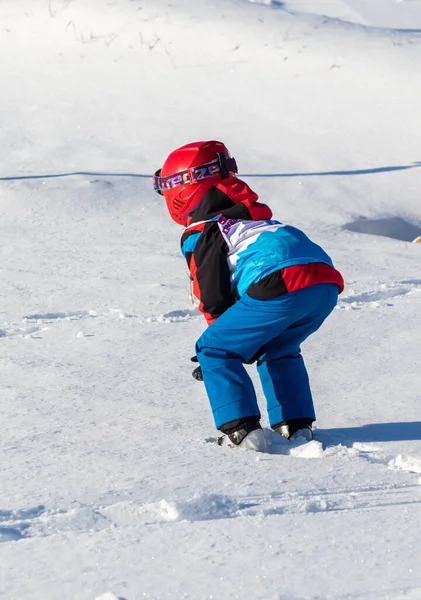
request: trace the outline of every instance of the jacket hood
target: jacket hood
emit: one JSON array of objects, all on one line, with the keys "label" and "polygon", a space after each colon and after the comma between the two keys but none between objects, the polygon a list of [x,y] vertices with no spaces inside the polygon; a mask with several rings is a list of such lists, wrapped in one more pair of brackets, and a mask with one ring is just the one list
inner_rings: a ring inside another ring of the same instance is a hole
[{"label": "jacket hood", "polygon": [[272,218],[272,210],[266,205],[258,202],[258,196],[244,181],[233,176],[231,176],[220,181],[208,191],[200,202],[189,215],[187,223],[189,225],[195,222],[209,220],[221,214],[229,218],[249,220],[264,220]]}]

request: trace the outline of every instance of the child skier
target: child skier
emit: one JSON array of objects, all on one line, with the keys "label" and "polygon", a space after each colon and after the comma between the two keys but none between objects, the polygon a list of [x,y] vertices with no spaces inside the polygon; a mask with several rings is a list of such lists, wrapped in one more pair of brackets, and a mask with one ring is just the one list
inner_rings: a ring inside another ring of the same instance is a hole
[{"label": "child skier", "polygon": [[154,189],[164,196],[169,213],[175,222],[185,226],[181,239],[181,250],[187,262],[191,276],[193,292],[199,301],[199,307],[209,326],[196,343],[196,353],[217,429],[223,432],[234,445],[259,451],[266,451],[266,442],[260,423],[260,414],[253,385],[243,365],[257,361],[257,367],[266,401],[270,426],[276,432],[290,439],[303,438],[311,440],[315,414],[308,376],[299,345],[318,329],[334,308],[343,289],[343,279],[324,250],[313,242],[299,229],[272,219],[272,212],[267,205],[259,203],[257,194],[236,176],[237,166],[224,144],[216,140],[188,144],[171,153],[153,178]]}]

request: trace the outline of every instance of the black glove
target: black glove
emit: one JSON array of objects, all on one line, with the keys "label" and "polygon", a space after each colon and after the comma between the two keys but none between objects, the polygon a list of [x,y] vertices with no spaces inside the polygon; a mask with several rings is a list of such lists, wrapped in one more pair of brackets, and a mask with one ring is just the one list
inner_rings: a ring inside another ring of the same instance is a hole
[{"label": "black glove", "polygon": [[[201,367],[199,366],[192,371],[192,377],[199,381],[203,381],[203,377]],[[198,361],[197,356],[193,356],[191,359],[191,362],[197,363]]]}]

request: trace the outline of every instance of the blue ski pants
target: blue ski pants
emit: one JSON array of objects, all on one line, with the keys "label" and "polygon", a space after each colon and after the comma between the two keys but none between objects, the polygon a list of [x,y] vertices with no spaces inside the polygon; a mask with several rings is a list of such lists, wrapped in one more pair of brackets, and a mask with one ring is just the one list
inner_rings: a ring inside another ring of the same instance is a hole
[{"label": "blue ski pants", "polygon": [[209,326],[196,343],[196,353],[202,370],[204,383],[217,429],[229,422],[251,416],[260,416],[256,395],[251,379],[243,365],[258,355],[257,368],[266,400],[270,426],[287,420],[305,417],[316,419],[308,375],[301,353],[300,346],[303,341],[318,329],[337,304],[338,288],[335,284],[323,283],[312,286],[268,300],[256,300],[246,294]]}]

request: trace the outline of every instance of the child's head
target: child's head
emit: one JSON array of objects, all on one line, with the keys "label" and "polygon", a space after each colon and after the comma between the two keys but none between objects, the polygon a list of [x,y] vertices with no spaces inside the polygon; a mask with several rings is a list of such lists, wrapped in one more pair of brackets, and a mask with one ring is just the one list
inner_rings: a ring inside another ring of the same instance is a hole
[{"label": "child's head", "polygon": [[157,171],[153,178],[154,189],[159,193],[164,195],[168,210],[173,220],[179,224],[186,225],[188,216],[200,202],[208,191],[222,179],[237,174],[237,168],[235,159],[231,157],[229,152],[224,144],[218,141],[203,141],[188,144],[172,152],[166,160],[162,168]]}]

